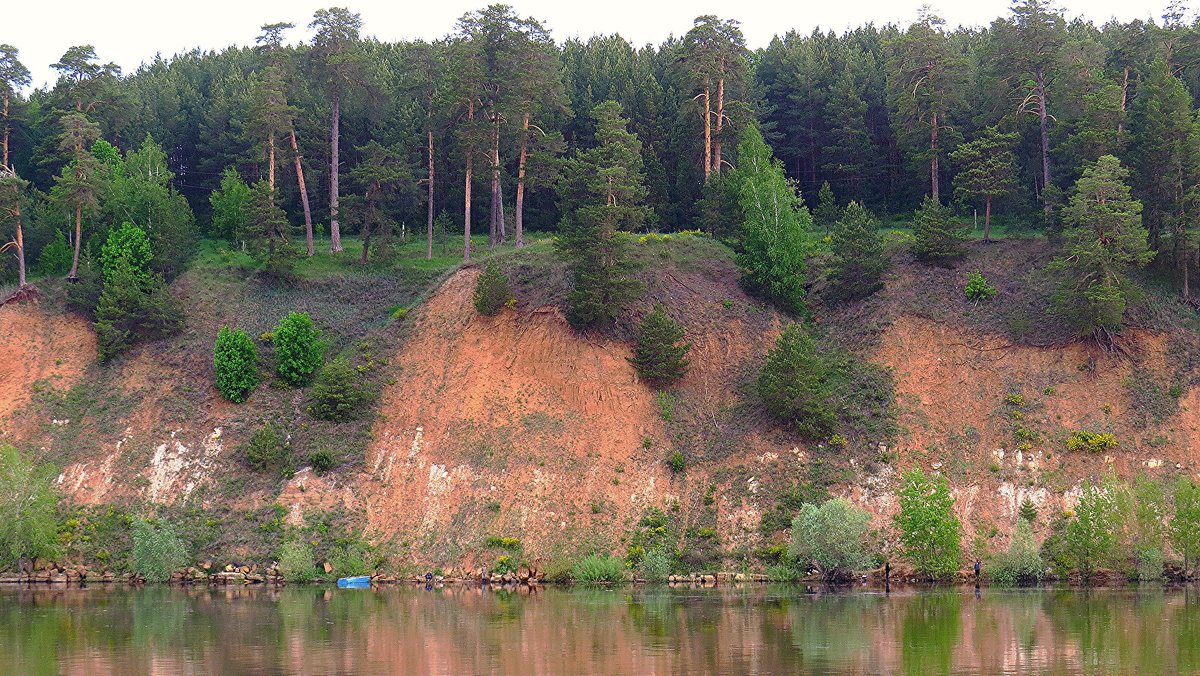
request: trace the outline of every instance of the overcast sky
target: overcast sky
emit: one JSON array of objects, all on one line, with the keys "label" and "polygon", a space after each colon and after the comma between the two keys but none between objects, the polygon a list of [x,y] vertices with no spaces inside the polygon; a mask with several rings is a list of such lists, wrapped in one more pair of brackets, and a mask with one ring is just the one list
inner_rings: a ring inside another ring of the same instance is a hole
[{"label": "overcast sky", "polygon": [[[72,45],[93,44],[101,61],[114,61],[128,73],[158,53],[168,56],[197,47],[216,50],[231,45],[252,44],[261,24],[284,21],[298,25],[289,36],[291,41],[308,40],[307,25],[315,9],[340,4],[362,14],[365,34],[384,40],[442,37],[449,32],[458,16],[488,4],[483,0],[238,0],[6,0],[0,42],[16,45],[37,86],[53,81],[55,74],[49,66]],[[618,32],[638,44],[659,42],[669,35],[685,33],[695,16],[708,13],[740,20],[751,49],[767,45],[772,36],[794,28],[805,33],[818,26],[838,31],[865,23],[907,23],[914,19],[921,1],[891,0],[820,0],[813,2],[790,0],[743,0],[736,2],[709,0],[509,0],[519,13],[543,20],[558,41],[571,37]],[[1072,0],[1062,3],[1070,17],[1081,13],[1099,23],[1110,19],[1158,18],[1168,0]],[[1009,0],[944,0],[930,4],[951,25],[983,25],[1008,12]]]}]

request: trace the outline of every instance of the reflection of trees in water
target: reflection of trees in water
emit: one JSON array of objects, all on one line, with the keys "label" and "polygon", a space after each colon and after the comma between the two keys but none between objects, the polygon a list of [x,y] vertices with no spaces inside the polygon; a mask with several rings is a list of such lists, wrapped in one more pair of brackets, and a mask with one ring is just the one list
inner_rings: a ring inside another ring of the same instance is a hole
[{"label": "reflection of trees in water", "polygon": [[887,597],[859,592],[806,594],[803,589],[758,587],[707,589],[630,588],[499,591],[474,588],[351,590],[298,586],[277,590],[254,588],[35,590],[0,589],[0,674],[201,672],[208,673],[467,673],[903,673],[993,672],[1188,673],[1200,670],[1200,599],[1194,589],[1164,591],[1159,587],[1091,592],[986,590],[980,599],[962,590],[904,592]]},{"label": "reflection of trees in water", "polygon": [[958,591],[946,592],[931,591],[926,593],[917,593],[894,601],[903,605],[902,617],[900,621],[900,641],[903,670],[905,674],[924,675],[950,673],[955,646],[959,643],[962,619],[961,596]]}]

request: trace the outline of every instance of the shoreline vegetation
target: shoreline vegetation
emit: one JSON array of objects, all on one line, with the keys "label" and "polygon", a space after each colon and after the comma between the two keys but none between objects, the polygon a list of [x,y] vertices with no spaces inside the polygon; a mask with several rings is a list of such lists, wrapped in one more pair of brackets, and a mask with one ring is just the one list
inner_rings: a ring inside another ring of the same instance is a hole
[{"label": "shoreline vegetation", "polygon": [[[638,48],[616,35],[555,43],[547,26],[500,3],[463,15],[443,41],[384,43],[363,34],[362,16],[336,6],[314,13],[312,43],[289,43],[290,24],[266,24],[255,45],[156,59],[129,75],[80,44],[54,64],[59,81],[35,90],[14,46],[0,44],[0,301],[23,372],[0,392],[0,565],[16,583],[291,584],[366,575],[385,583],[444,579],[505,584],[662,582],[875,581],[881,565],[897,580],[963,581],[966,561],[1003,585],[1193,579],[1200,552],[1200,489],[1188,410],[1200,388],[1200,318],[1191,288],[1200,268],[1199,26],[1174,2],[1161,24],[1073,21],[1045,0],[1018,0],[989,26],[951,29],[926,9],[913,24],[787,35],[752,53],[736,20],[700,15],[680,39]],[[1055,349],[1062,359],[982,370],[973,363],[925,383],[903,372],[938,368],[960,346],[983,354]],[[889,360],[875,346],[907,317],[968,336],[910,340]]]}]

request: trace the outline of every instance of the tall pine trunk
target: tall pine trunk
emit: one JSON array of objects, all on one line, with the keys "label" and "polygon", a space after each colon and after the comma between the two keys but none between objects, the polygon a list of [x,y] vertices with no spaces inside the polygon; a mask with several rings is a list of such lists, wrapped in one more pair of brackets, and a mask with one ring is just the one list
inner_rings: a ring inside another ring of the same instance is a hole
[{"label": "tall pine trunk", "polygon": [[268,140],[268,183],[271,194],[275,193],[275,171],[276,155],[275,136],[271,134]]},{"label": "tall pine trunk", "polygon": [[2,132],[2,157],[0,157],[0,171],[9,168],[9,139],[10,135],[9,118],[10,96],[7,90],[3,93],[2,106],[2,123],[3,127]]},{"label": "tall pine trunk", "polygon": [[81,227],[82,205],[77,203],[75,210],[75,226],[74,245],[72,265],[67,277],[68,281],[77,279],[77,274],[80,254],[81,232]]},{"label": "tall pine trunk", "polygon": [[307,255],[310,257],[314,255],[313,226],[311,212],[301,159],[294,129],[290,129],[290,142],[293,153],[295,170],[305,219]]},{"label": "tall pine trunk", "polygon": [[[473,143],[469,139],[466,150],[464,197],[464,246],[463,257],[464,261],[470,261],[471,211],[471,194],[474,152]],[[468,102],[468,124],[473,121],[474,113],[474,100]]]},{"label": "tall pine trunk", "polygon": [[939,174],[938,129],[938,117],[935,111],[931,117],[931,138],[930,142],[931,154],[930,164],[931,180],[931,195],[934,201],[940,204],[939,193]]},{"label": "tall pine trunk", "polygon": [[985,199],[985,225],[984,229],[983,240],[985,243],[990,242],[990,217],[993,197],[991,195],[987,195]]},{"label": "tall pine trunk", "polygon": [[530,123],[530,113],[526,112],[523,117],[521,141],[518,163],[514,221],[515,235],[515,246],[519,248],[524,246],[523,233],[523,207],[525,191],[525,183],[526,165],[528,154],[528,134]]},{"label": "tall pine trunk", "polygon": [[1118,123],[1118,142],[1124,133],[1124,116],[1126,109],[1128,97],[1130,68],[1127,65],[1123,70],[1123,77],[1121,93],[1120,109],[1122,116]]},{"label": "tall pine trunk", "polygon": [[340,113],[340,97],[335,97],[333,101],[331,127],[331,161],[330,184],[330,220],[331,252],[342,252],[340,238],[340,229],[338,221],[339,186],[339,135]]},{"label": "tall pine trunk", "polygon": [[12,213],[15,221],[16,235],[15,241],[18,263],[18,288],[22,288],[26,286],[26,265],[25,252],[23,242],[23,232],[20,207],[20,200],[19,194]]},{"label": "tall pine trunk", "polygon": [[502,197],[502,191],[500,183],[500,160],[499,151],[500,129],[500,115],[495,112],[492,138],[491,161],[492,166],[491,175],[491,211],[490,244],[493,246],[504,241],[506,237]]},{"label": "tall pine trunk", "polygon": [[434,137],[432,127],[428,131],[428,170],[427,193],[427,226],[426,259],[431,261],[434,230],[435,163],[434,158]]},{"label": "tall pine trunk", "polygon": [[722,170],[722,132],[724,113],[724,77],[722,76],[718,82],[716,119],[714,145],[714,151],[712,171],[719,176]]},{"label": "tall pine trunk", "polygon": [[1038,96],[1038,111],[1039,119],[1043,182],[1042,192],[1044,213],[1048,222],[1052,209],[1052,205],[1048,197],[1048,191],[1051,185],[1051,176],[1048,129],[1048,118],[1045,77],[1043,71],[1039,68],[1036,74],[1036,84]]},{"label": "tall pine trunk", "polygon": [[703,104],[704,152],[704,173],[705,183],[707,183],[710,177],[712,168],[712,155],[711,86],[706,82],[705,88],[702,94]]}]

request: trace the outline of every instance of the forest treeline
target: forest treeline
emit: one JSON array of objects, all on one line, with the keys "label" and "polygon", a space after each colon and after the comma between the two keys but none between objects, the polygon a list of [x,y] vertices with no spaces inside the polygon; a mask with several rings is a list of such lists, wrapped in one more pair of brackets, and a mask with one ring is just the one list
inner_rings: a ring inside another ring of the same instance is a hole
[{"label": "forest treeline", "polygon": [[[1104,23],[1065,19],[1064,11],[1043,0],[1014,0],[1011,10],[985,27],[949,29],[927,9],[911,26],[867,24],[847,32],[785,33],[760,50],[750,51],[736,21],[703,15],[681,37],[639,47],[616,35],[554,43],[545,25],[502,4],[465,14],[442,40],[389,43],[370,38],[357,14],[342,8],[321,9],[312,17],[312,41],[290,44],[291,24],[267,24],[255,45],[157,58],[128,74],[86,45],[72,47],[53,66],[60,78],[51,88],[26,91],[30,78],[15,46],[0,46],[4,168],[26,197],[22,215],[6,197],[5,221],[24,220],[21,248],[32,266],[57,239],[74,249],[76,234],[95,251],[124,219],[95,196],[104,156],[89,151],[98,139],[121,155],[149,147],[161,149],[160,184],[185,199],[196,219],[161,235],[144,222],[152,243],[174,238],[171,262],[155,251],[168,280],[199,237],[223,235],[209,195],[234,173],[246,183],[267,182],[288,223],[304,224],[310,254],[313,236],[328,237],[336,251],[342,232],[386,238],[399,231],[440,236],[487,231],[491,241],[522,241],[525,229],[554,230],[571,204],[556,189],[572,154],[598,147],[596,105],[615,100],[639,146],[645,193],[643,225],[663,230],[700,229],[722,237],[738,227],[737,196],[725,176],[738,164],[737,141],[747,126],[757,124],[822,226],[822,209],[855,201],[878,216],[909,213],[927,196],[964,214],[979,209],[1054,235],[1071,188],[1089,164],[1111,154],[1129,168],[1134,196],[1142,202],[1150,245],[1180,285],[1196,245],[1187,238],[1198,201],[1199,141],[1194,102],[1200,87],[1200,26],[1177,0],[1154,22]],[[16,279],[16,260],[5,257],[3,276]]]}]

